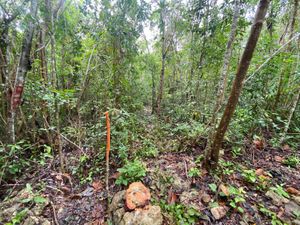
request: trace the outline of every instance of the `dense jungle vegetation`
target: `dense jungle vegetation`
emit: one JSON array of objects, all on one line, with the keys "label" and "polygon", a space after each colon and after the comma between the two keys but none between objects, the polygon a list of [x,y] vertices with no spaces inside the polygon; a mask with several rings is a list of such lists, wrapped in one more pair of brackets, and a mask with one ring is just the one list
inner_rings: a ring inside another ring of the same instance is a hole
[{"label": "dense jungle vegetation", "polygon": [[172,224],[300,224],[300,49],[300,0],[64,0],[0,0],[0,214],[0,224],[10,225],[53,224],[84,224],[88,225],[113,224],[151,225]]}]

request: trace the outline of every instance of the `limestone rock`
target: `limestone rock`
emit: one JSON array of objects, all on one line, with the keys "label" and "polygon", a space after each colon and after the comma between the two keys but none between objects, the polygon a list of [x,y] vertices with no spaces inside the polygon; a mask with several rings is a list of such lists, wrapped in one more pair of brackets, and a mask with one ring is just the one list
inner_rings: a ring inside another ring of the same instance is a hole
[{"label": "limestone rock", "polygon": [[128,189],[126,191],[125,197],[126,201],[126,205],[128,209],[132,210],[143,207],[149,203],[151,197],[149,189],[144,186],[141,182],[135,182],[131,184],[130,184]]},{"label": "limestone rock", "polygon": [[162,225],[163,221],[163,216],[162,218],[161,210],[159,206],[149,206],[148,209],[138,209],[134,211],[130,212],[126,212],[123,217],[119,225],[136,225],[134,224],[143,225]]},{"label": "limestone rock", "polygon": [[112,212],[124,206],[125,198],[125,190],[118,192],[114,195],[114,196],[110,205],[109,206],[109,212]]},{"label": "limestone rock", "polygon": [[30,216],[24,221],[23,225],[51,225],[51,222],[46,219],[42,218],[39,218],[34,216]]},{"label": "limestone rock", "polygon": [[121,224],[121,221],[125,213],[125,209],[124,208],[120,208],[116,210],[115,210],[113,214],[113,217],[112,218],[115,225],[117,225]]},{"label": "limestone rock", "polygon": [[266,194],[267,197],[271,198],[274,204],[278,206],[280,206],[284,204],[289,202],[290,201],[286,198],[277,194],[273,191],[268,191]]},{"label": "limestone rock", "polygon": [[[109,211],[112,217],[113,224],[116,225],[162,225],[163,221],[161,210],[160,206],[154,206],[148,205],[150,198],[150,192],[141,182],[136,182],[140,184],[135,184],[132,188],[132,183],[129,187],[127,191],[121,191],[115,194],[111,203],[109,207]],[[135,207],[134,209],[126,212],[126,210],[130,209],[127,204],[128,203]],[[140,201],[141,199],[142,197],[143,201]]]},{"label": "limestone rock", "polygon": [[216,207],[215,207],[210,210],[213,216],[216,220],[218,220],[224,217],[226,214],[228,210],[228,207],[224,206],[218,206]]},{"label": "limestone rock", "polygon": [[289,201],[286,205],[285,203],[285,212],[288,216],[293,217],[295,217],[297,212],[300,213],[300,206],[293,201]]}]

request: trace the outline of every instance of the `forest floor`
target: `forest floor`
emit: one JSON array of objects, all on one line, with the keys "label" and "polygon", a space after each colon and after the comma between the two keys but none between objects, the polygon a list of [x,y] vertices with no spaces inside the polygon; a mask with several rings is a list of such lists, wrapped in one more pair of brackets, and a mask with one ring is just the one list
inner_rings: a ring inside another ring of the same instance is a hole
[{"label": "forest floor", "polygon": [[[186,143],[183,151],[162,151],[156,157],[143,160],[147,172],[142,181],[150,190],[153,204],[161,205],[165,224],[195,224],[217,224],[300,224],[300,172],[299,164],[294,165],[285,159],[293,157],[299,157],[299,149],[295,152],[287,144],[281,148],[275,148],[266,143],[254,142],[250,140],[245,141],[243,152],[233,151],[230,144],[226,144],[221,154],[220,166],[217,170],[209,173],[201,167],[206,139],[200,138],[195,141]],[[2,186],[1,194],[7,196],[0,204],[0,221],[12,215],[14,222],[4,224],[26,224],[89,224],[93,225],[104,224],[108,220],[107,207],[107,193],[105,189],[104,170],[99,171],[99,176],[93,177],[93,181],[81,185],[79,178],[69,173],[59,173],[53,168],[57,168],[59,160],[55,158],[42,166],[37,166],[35,170],[24,174],[14,183],[7,183]],[[116,163],[111,162],[110,191],[111,196],[126,188],[115,184],[118,175]],[[159,137],[162,142],[159,146],[166,146],[174,141],[171,137]],[[71,155],[82,154],[78,152],[65,150],[65,157],[72,159]],[[153,126],[148,125],[148,132],[153,134]],[[22,209],[27,212],[22,214]],[[67,162],[70,166],[72,161]],[[104,164],[99,166],[105,168]]]}]

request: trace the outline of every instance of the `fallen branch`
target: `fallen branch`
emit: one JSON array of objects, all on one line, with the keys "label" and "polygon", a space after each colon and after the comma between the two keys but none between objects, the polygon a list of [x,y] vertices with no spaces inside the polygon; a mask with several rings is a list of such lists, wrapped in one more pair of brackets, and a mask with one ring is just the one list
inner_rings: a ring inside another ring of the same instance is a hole
[{"label": "fallen branch", "polygon": [[73,145],[77,148],[86,156],[87,156],[80,146],[73,142],[62,134],[53,129],[50,129],[50,126],[46,119],[44,117],[44,119],[49,130],[50,130],[56,133],[57,134],[58,134],[64,139],[68,142]]},{"label": "fallen branch", "polygon": [[53,203],[50,201],[50,204],[52,208],[53,214],[55,225],[60,225],[58,221],[56,211]]}]

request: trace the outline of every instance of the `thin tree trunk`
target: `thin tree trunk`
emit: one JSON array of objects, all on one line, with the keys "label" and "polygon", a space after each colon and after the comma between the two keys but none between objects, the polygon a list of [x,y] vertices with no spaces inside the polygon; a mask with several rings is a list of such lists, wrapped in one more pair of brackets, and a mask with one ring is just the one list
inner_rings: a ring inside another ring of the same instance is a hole
[{"label": "thin tree trunk", "polygon": [[[32,43],[33,35],[35,27],[35,21],[32,20],[34,19],[30,19],[27,30],[25,32],[23,41],[22,46],[22,50],[16,75],[15,82],[12,92],[11,100],[10,103],[11,113],[9,121],[9,126],[10,138],[12,143],[15,143],[15,126],[16,110],[19,105],[20,105],[23,92],[26,75],[28,71],[30,68],[30,55]],[[30,14],[32,18],[35,18],[37,13],[37,0],[32,0],[31,3]]]},{"label": "thin tree trunk", "polygon": [[226,88],[227,84],[227,79],[229,67],[229,65],[232,53],[234,40],[236,35],[237,25],[240,9],[240,4],[239,0],[236,0],[235,6],[234,15],[229,38],[227,45],[226,51],[224,57],[224,61],[221,74],[221,79],[219,85],[219,89],[217,95],[217,102],[215,110],[215,114],[216,113],[220,110],[221,105],[223,104],[224,98],[224,92]]},{"label": "thin tree trunk", "polygon": [[[290,41],[293,37],[294,33],[295,25],[298,12],[299,0],[294,0],[293,11],[293,13],[291,19],[290,25],[289,40],[287,48],[287,49],[290,53],[292,50],[291,41]],[[280,74],[279,82],[274,104],[273,108],[275,111],[280,101],[282,95],[282,91],[285,83],[283,82],[284,78],[284,73],[285,75],[286,68],[283,68]],[[288,78],[289,80],[289,77]]]},{"label": "thin tree trunk", "polygon": [[[291,110],[290,111],[287,121],[285,125],[285,127],[281,138],[280,143],[283,143],[287,132],[288,132],[290,125],[291,121],[296,110],[297,106],[299,102],[300,96],[300,88],[298,88],[298,91],[294,99]],[[299,85],[300,87],[300,84]]]},{"label": "thin tree trunk", "polygon": [[258,39],[260,34],[270,1],[268,0],[260,0],[253,23],[251,29],[250,34],[240,62],[237,71],[236,76],[234,80],[230,95],[223,115],[215,134],[212,142],[210,154],[207,155],[205,160],[204,165],[208,169],[217,167],[219,158],[219,152],[226,132],[231,119],[233,115],[241,93],[243,85],[243,82],[247,73]]},{"label": "thin tree trunk", "polygon": [[161,73],[158,93],[156,105],[156,112],[160,117],[161,111],[161,104],[163,96],[164,85],[165,67],[166,54],[165,31],[165,17],[164,13],[165,9],[165,1],[163,0],[161,0],[160,4],[161,4],[160,20],[161,26],[161,39],[162,45],[161,52],[162,56],[161,61],[162,59]]},{"label": "thin tree trunk", "polygon": [[80,109],[81,103],[82,100],[86,89],[88,84],[89,78],[90,67],[91,61],[92,60],[95,48],[95,46],[94,46],[90,55],[88,61],[87,67],[82,81],[79,95],[76,103],[77,115],[78,116],[77,120],[78,128],[80,132],[79,134],[78,141],[80,148],[82,147],[83,132],[82,131],[82,121]]},{"label": "thin tree trunk", "polygon": [[[54,23],[54,19],[56,18],[59,8],[62,7],[62,2],[64,1],[60,1],[58,6],[57,6],[55,10],[52,9],[52,1],[50,0],[46,0],[46,2],[45,2],[48,12],[48,16],[47,20],[48,28],[50,34],[51,56],[51,79],[52,85],[57,91],[59,88],[59,84],[57,76],[56,63],[55,41],[55,37],[54,34],[55,30]],[[56,125],[57,139],[58,151],[60,162],[60,168],[61,172],[64,172],[65,165],[64,160],[61,137],[60,124],[60,106],[56,97],[57,93],[54,93],[55,103],[55,115]]]},{"label": "thin tree trunk", "polygon": [[151,70],[151,74],[152,84],[152,114],[156,113],[155,112],[155,108],[156,96],[156,91],[155,76],[155,72],[152,68]]},{"label": "thin tree trunk", "polygon": [[290,34],[289,39],[291,39],[293,37],[294,33],[295,25],[298,12],[299,2],[299,0],[294,0],[293,12],[292,21],[291,19]]},{"label": "thin tree trunk", "polygon": [[239,0],[235,0],[235,6],[232,24],[231,25],[231,29],[226,49],[224,56],[223,66],[222,67],[220,79],[218,86],[217,96],[216,103],[215,107],[213,111],[211,126],[214,128],[217,115],[223,104],[224,100],[224,94],[227,84],[227,79],[229,67],[229,65],[232,53],[234,40],[235,40],[236,32],[240,9],[240,4]]},{"label": "thin tree trunk", "polygon": [[46,84],[48,80],[47,64],[46,57],[46,53],[45,48],[46,48],[44,40],[45,40],[45,33],[43,29],[41,28],[39,35],[39,43],[38,47],[39,51],[40,61],[41,74],[44,82]]}]

